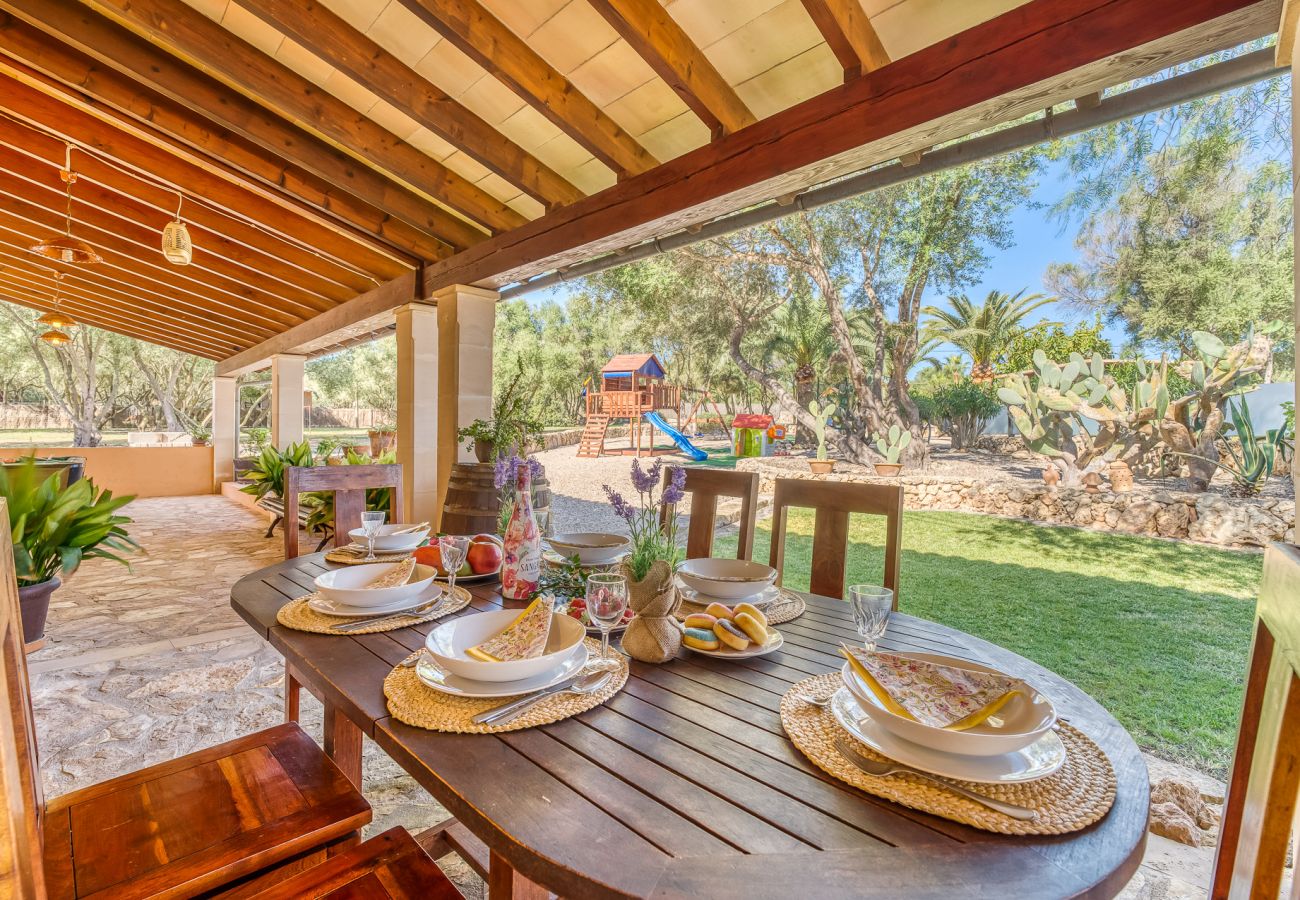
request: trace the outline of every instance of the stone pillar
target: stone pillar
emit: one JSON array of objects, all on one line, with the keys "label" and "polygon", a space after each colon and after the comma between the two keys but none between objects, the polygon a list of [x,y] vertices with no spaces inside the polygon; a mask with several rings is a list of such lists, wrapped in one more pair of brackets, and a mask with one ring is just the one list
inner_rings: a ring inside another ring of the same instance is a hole
[{"label": "stone pillar", "polygon": [[306,357],[294,354],[277,354],[271,357],[271,438],[273,446],[282,450],[294,443],[302,441],[304,434],[304,382]]},{"label": "stone pillar", "polygon": [[439,477],[443,454],[440,445],[439,310],[431,305],[412,303],[396,309],[397,388],[396,459],[403,467],[404,519],[408,522],[430,521],[436,528],[440,519],[442,500],[440,489],[446,482]]},{"label": "stone pillar", "polygon": [[234,463],[238,450],[238,379],[234,376],[213,376],[213,389],[211,435],[211,443],[213,454],[213,492],[220,492],[222,482],[233,481],[235,477]]},{"label": "stone pillar", "polygon": [[[1279,59],[1278,63],[1290,63],[1293,73],[1300,64],[1300,42],[1296,42],[1296,16],[1284,14],[1283,22],[1278,35],[1279,46],[1290,43],[1290,60]],[[1300,149],[1296,142],[1300,137],[1300,98],[1293,89],[1291,93],[1292,99],[1293,171],[1300,162]],[[1300,254],[1293,260],[1297,291],[1295,298],[1295,338],[1300,341]],[[1292,459],[1292,477],[1297,493],[1300,493],[1300,460]],[[1300,377],[1295,377],[1296,384],[1294,401],[1297,409],[1300,409]],[[1296,202],[1300,202],[1300,180],[1293,179],[1293,197]],[[1293,233],[1294,248],[1300,253],[1300,233]],[[1287,10],[1294,10],[1293,6],[1288,3]],[[1296,346],[1293,342],[1293,355]]]},{"label": "stone pillar", "polygon": [[[453,443],[455,431],[477,420],[491,418],[493,387],[493,348],[496,306],[499,298],[497,292],[458,284],[435,294],[440,309],[440,326],[454,322],[454,328],[448,327],[442,329],[443,353],[454,360],[454,383],[445,395],[455,397],[455,420],[448,423]],[[475,462],[473,450],[460,443],[454,457],[459,462]]]}]

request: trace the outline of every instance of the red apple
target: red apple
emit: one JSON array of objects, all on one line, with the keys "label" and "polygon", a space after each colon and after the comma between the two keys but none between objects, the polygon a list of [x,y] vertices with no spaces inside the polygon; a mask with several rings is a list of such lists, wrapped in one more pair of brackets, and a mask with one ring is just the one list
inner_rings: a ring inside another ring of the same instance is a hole
[{"label": "red apple", "polygon": [[498,571],[501,567],[503,556],[502,548],[496,543],[492,541],[479,541],[475,539],[471,544],[467,554],[467,562],[473,574],[489,574]]}]

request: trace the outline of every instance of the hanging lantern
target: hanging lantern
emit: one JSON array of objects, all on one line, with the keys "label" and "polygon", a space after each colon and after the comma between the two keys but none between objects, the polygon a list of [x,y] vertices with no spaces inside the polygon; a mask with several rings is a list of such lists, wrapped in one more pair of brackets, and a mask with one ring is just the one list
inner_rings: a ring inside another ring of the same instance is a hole
[{"label": "hanging lantern", "polygon": [[49,330],[40,335],[41,340],[53,346],[62,346],[72,342],[72,337],[64,332],[59,330]]},{"label": "hanging lantern", "polygon": [[181,205],[183,201],[183,195],[178,195],[178,206],[175,220],[167,224],[163,229],[161,245],[164,256],[171,263],[177,265],[188,265],[192,262],[193,245],[186,225],[180,217]]},{"label": "hanging lantern", "polygon": [[63,273],[57,271],[54,275],[56,288],[53,300],[53,309],[39,316],[36,321],[39,324],[56,331],[77,326],[77,322],[61,310],[61,281],[63,277]]},{"label": "hanging lantern", "polygon": [[67,148],[67,167],[59,172],[66,186],[66,207],[65,234],[54,238],[38,242],[29,248],[32,252],[47,258],[70,264],[92,264],[102,262],[102,257],[86,242],[72,236],[71,231],[72,187],[77,179],[76,173],[71,170],[70,160],[71,146]]}]

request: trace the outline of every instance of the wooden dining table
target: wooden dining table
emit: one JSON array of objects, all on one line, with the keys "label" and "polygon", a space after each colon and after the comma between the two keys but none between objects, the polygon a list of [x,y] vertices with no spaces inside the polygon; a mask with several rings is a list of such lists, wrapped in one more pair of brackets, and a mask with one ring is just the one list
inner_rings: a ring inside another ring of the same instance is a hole
[{"label": "wooden dining table", "polygon": [[[450,734],[410,727],[390,717],[381,685],[389,671],[420,646],[437,622],[380,634],[337,636],[294,631],[275,623],[280,606],[313,590],[313,579],[331,566],[315,553],[252,572],[232,588],[232,605],[246,622],[283,654],[289,668],[325,705],[325,748],[359,785],[362,733],[370,737],[489,850],[488,883],[492,900],[507,897],[890,898],[1037,898],[1114,896],[1131,878],[1143,855],[1149,808],[1148,771],[1131,737],[1099,704],[1067,680],[1005,649],[946,626],[897,612],[880,645],[891,650],[936,652],[984,663],[1026,679],[1052,699],[1061,714],[1101,746],[1118,774],[1115,805],[1101,821],[1083,830],[1061,836],[1008,836],[985,832],[875,798],[820,771],[795,748],[782,730],[778,702],[793,682],[840,668],[839,641],[857,641],[847,603],[809,595],[805,614],[779,627],[785,644],[771,655],[728,662],[689,654],[661,666],[632,662],[626,687],[602,706],[552,725],[493,735]],[[523,605],[501,600],[495,581],[467,584],[474,598],[462,615]]]}]

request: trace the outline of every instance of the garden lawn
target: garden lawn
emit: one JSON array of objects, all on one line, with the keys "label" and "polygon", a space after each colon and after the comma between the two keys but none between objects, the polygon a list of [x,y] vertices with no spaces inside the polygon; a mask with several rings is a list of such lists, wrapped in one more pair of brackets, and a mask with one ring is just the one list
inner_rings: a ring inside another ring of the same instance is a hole
[{"label": "garden lawn", "polygon": [[[1046,526],[988,516],[945,512],[906,512],[899,593],[901,611],[947,624],[1008,648],[1070,679],[1115,715],[1144,750],[1222,777],[1230,764],[1239,713],[1263,555],[1132,536]],[[853,516],[848,553],[848,583],[880,582],[883,563],[883,519]],[[812,517],[809,511],[790,511],[784,585],[807,589],[811,550]],[[771,523],[759,523],[754,558],[767,560]],[[734,554],[735,538],[730,536],[717,552]]]}]

